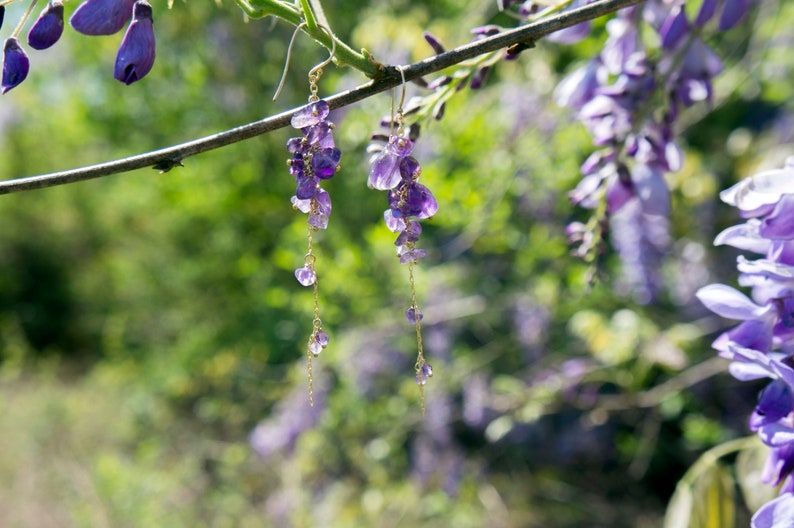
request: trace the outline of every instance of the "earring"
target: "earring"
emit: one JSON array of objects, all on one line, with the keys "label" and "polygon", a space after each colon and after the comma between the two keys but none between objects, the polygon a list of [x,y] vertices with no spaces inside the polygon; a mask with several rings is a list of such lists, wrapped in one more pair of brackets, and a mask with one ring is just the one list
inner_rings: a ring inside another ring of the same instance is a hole
[{"label": "earring", "polygon": [[[309,399],[313,406],[313,382],[312,359],[316,357],[327,347],[330,337],[323,329],[320,317],[318,280],[316,269],[316,257],[313,250],[314,236],[317,230],[326,229],[332,206],[330,196],[321,186],[322,181],[330,179],[340,168],[341,152],[335,145],[332,133],[335,124],[327,120],[330,111],[328,103],[318,97],[318,83],[324,68],[332,61],[335,51],[333,46],[329,58],[311,69],[308,75],[310,92],[308,104],[291,116],[291,126],[302,131],[302,136],[289,139],[286,147],[292,158],[288,160],[289,172],[296,177],[296,193],[291,199],[294,208],[308,215],[308,227],[307,231],[308,247],[303,266],[295,270],[295,277],[302,286],[313,286],[313,323],[306,350]],[[303,24],[296,29],[297,33]],[[331,32],[323,27],[326,32]]]},{"label": "earring", "polygon": [[402,91],[396,114],[394,112],[394,92],[392,92],[392,116],[388,141],[381,151],[374,157],[368,181],[369,186],[376,189],[388,191],[388,208],[384,214],[385,222],[389,230],[398,234],[395,244],[400,262],[407,265],[411,296],[411,303],[405,313],[406,319],[415,326],[417,341],[417,357],[415,365],[416,381],[418,385],[421,409],[425,414],[424,386],[433,373],[432,367],[426,360],[424,356],[421,328],[421,322],[423,315],[418,306],[414,273],[414,267],[418,260],[426,255],[426,250],[417,248],[416,244],[422,231],[419,221],[433,216],[438,211],[438,203],[429,189],[418,182],[421,172],[420,164],[411,154],[415,144],[405,133],[403,104],[406,90],[405,73],[402,66],[398,66],[402,79]]}]

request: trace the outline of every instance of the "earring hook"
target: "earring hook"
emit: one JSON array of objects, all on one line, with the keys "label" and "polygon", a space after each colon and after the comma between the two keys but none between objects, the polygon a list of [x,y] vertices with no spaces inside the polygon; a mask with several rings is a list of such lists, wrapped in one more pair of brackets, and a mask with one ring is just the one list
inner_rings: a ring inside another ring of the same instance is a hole
[{"label": "earring hook", "polygon": [[[406,95],[406,82],[404,70],[404,65],[399,65],[395,67],[400,73],[402,82],[401,87],[401,95],[394,120],[396,120],[398,126],[397,133],[398,137],[402,135],[404,131],[403,114],[403,106]],[[392,112],[394,112],[394,91],[392,91]]]},{"label": "earring hook", "polygon": [[[313,67],[309,72],[309,78],[312,89],[312,96],[316,98],[317,89],[316,84],[322,74],[322,69],[333,61],[336,50],[336,42],[331,31],[325,25],[317,25],[329,35],[332,46],[330,54],[328,58],[319,64]],[[300,30],[306,27],[307,23],[303,21],[295,29],[289,42],[283,72],[275,93],[273,99],[274,103],[278,98],[283,88],[289,68],[292,52],[296,38]]]},{"label": "earring hook", "polygon": [[334,58],[336,50],[336,42],[330,29],[323,25],[319,24],[316,26],[327,33],[331,41],[332,47],[328,58],[311,69],[308,74],[311,94],[309,98],[309,102],[314,102],[319,100],[318,94],[318,88],[317,84],[323,72],[323,68],[332,62]]}]

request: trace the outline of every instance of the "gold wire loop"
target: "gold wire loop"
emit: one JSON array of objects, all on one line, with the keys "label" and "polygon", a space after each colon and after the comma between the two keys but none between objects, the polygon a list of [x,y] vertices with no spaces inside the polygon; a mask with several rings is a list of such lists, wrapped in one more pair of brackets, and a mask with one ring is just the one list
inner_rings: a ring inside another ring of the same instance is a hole
[{"label": "gold wire loop", "polygon": [[333,33],[325,25],[318,24],[318,27],[327,33],[331,41],[332,47],[328,58],[311,69],[308,74],[311,94],[309,98],[309,102],[315,102],[319,100],[317,84],[323,73],[323,68],[332,62],[334,58],[336,50],[336,42]]},{"label": "gold wire loop", "polygon": [[401,88],[401,95],[399,103],[397,107],[397,113],[395,117],[398,126],[397,131],[397,136],[402,136],[404,133],[404,124],[403,105],[405,100],[406,94],[406,82],[404,70],[404,66],[399,65],[395,67],[400,73],[402,81]]},{"label": "gold wire loop", "polygon": [[[308,74],[311,94],[309,101],[312,102],[319,100],[317,93],[317,83],[323,72],[323,68],[332,62],[336,51],[336,43],[333,33],[326,26],[318,24],[318,27],[327,33],[331,41],[331,51],[329,57],[325,60],[311,69]],[[289,68],[290,61],[292,52],[296,38],[300,30],[306,27],[307,23],[303,21],[294,30],[287,49],[287,54],[285,60],[285,64],[282,75],[273,98],[274,103],[278,98],[283,88]]]}]

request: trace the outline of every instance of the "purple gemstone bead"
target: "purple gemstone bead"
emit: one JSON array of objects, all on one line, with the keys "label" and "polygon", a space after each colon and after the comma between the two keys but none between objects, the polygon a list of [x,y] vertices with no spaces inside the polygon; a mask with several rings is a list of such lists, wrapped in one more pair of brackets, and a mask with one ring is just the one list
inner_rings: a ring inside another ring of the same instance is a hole
[{"label": "purple gemstone bead", "polygon": [[431,378],[433,374],[432,366],[428,362],[422,363],[416,376],[417,384],[421,385],[425,385],[429,378]]},{"label": "purple gemstone bead", "polygon": [[324,99],[308,104],[308,105],[295,113],[291,119],[291,124],[294,128],[303,129],[307,127],[316,125],[327,118],[330,110],[328,104]]},{"label": "purple gemstone bead", "polygon": [[286,146],[288,151],[292,154],[302,154],[305,152],[307,143],[305,142],[303,137],[295,137],[289,139]]},{"label": "purple gemstone bead", "polygon": [[305,266],[295,270],[295,276],[299,283],[304,286],[309,286],[313,285],[316,281],[316,275],[314,271]]},{"label": "purple gemstone bead", "polygon": [[315,334],[314,339],[323,349],[326,348],[330,341],[330,337],[328,333],[322,330],[320,330]]},{"label": "purple gemstone bead", "polygon": [[388,229],[392,232],[399,233],[405,230],[406,226],[406,221],[402,218],[398,216],[395,216],[393,209],[387,209],[384,213],[384,219]]},{"label": "purple gemstone bead", "polygon": [[418,161],[414,157],[408,156],[401,160],[399,168],[400,172],[402,178],[409,181],[418,178],[421,173],[421,167]]},{"label": "purple gemstone bead", "polygon": [[411,250],[403,251],[399,253],[400,261],[401,264],[415,263],[421,258],[426,257],[426,251],[422,249],[415,249]]},{"label": "purple gemstone bead", "polygon": [[303,175],[297,177],[296,197],[299,199],[304,200],[313,198],[316,194],[317,190],[317,180],[312,176],[307,176]]},{"label": "purple gemstone bead", "polygon": [[337,148],[322,148],[313,154],[311,159],[312,170],[315,176],[320,179],[329,179],[335,175],[341,156],[341,151]]},{"label": "purple gemstone bead", "polygon": [[408,187],[405,199],[405,204],[401,212],[406,216],[414,216],[419,219],[425,219],[431,217],[437,213],[438,209],[438,204],[431,192],[426,186],[418,183],[412,182]]},{"label": "purple gemstone bead", "polygon": [[414,144],[410,139],[400,136],[391,136],[388,144],[385,148],[401,158],[410,155],[413,150]]},{"label": "purple gemstone bead", "polygon": [[413,307],[409,307],[405,312],[406,318],[409,323],[415,325],[419,321],[423,320],[423,315],[421,311]]},{"label": "purple gemstone bead", "polygon": [[378,190],[388,190],[392,189],[398,185],[401,178],[398,170],[400,158],[388,149],[384,149],[377,156],[372,164],[368,181],[368,186]]}]

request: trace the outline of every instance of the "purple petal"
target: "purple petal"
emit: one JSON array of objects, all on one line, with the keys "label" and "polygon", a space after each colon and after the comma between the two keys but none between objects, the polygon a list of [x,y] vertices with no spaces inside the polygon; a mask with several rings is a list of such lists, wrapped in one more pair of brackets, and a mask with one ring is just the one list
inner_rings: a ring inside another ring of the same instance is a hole
[{"label": "purple petal", "polygon": [[121,30],[130,19],[133,13],[134,0],[85,0],[70,17],[70,23],[75,30],[86,35],[109,35],[114,34]]},{"label": "purple petal", "polygon": [[778,379],[771,382],[762,392],[758,403],[750,419],[749,426],[752,431],[756,431],[762,426],[775,422],[788,415],[794,408],[794,398],[792,397],[791,388],[783,381]]},{"label": "purple petal", "polygon": [[445,48],[438,39],[429,32],[425,32],[424,37],[427,42],[433,49],[436,54],[441,54],[445,52]]},{"label": "purple petal", "polygon": [[591,28],[591,23],[586,21],[555,32],[546,37],[547,40],[553,42],[566,45],[576,44],[589,35]]},{"label": "purple petal", "polygon": [[760,508],[751,519],[751,528],[794,528],[794,494],[789,493],[785,493]]},{"label": "purple petal", "polygon": [[588,64],[575,70],[564,78],[557,86],[554,91],[554,100],[559,106],[580,109],[590,100],[594,97],[596,90],[601,84],[601,72],[603,68],[599,61],[595,60],[591,60]]},{"label": "purple petal", "polygon": [[666,216],[669,212],[670,208],[670,195],[668,187],[661,170],[646,164],[638,164],[634,166],[631,174],[635,192],[642,205],[643,212],[653,214]]},{"label": "purple petal", "polygon": [[721,335],[712,343],[712,347],[719,351],[724,351],[736,346],[761,352],[767,352],[771,349],[773,340],[771,321],[763,320],[747,320]]},{"label": "purple petal", "polygon": [[727,228],[718,234],[715,238],[714,245],[729,245],[741,249],[754,252],[760,254],[766,254],[770,247],[770,241],[761,237],[759,233],[760,225],[760,221],[756,219],[750,219],[748,222]]},{"label": "purple petal", "polygon": [[316,125],[327,118],[330,111],[328,103],[324,100],[320,100],[309,104],[294,114],[291,119],[291,124],[294,128],[301,129],[310,126]]},{"label": "purple petal", "polygon": [[758,431],[758,434],[762,441],[769,446],[778,447],[794,442],[794,428],[787,426],[779,422],[763,425]]},{"label": "purple petal", "polygon": [[708,308],[715,313],[725,318],[737,320],[748,320],[758,318],[766,313],[771,309],[768,307],[763,307],[756,304],[746,296],[737,290],[729,286],[721,284],[713,284],[700,288],[696,293],[696,297]]},{"label": "purple petal", "polygon": [[703,0],[703,2],[694,23],[697,26],[702,27],[714,16],[719,0]]},{"label": "purple petal", "polygon": [[761,236],[771,239],[784,240],[789,240],[794,239],[794,195],[790,194],[785,194],[776,205],[774,210],[762,221],[759,231]]},{"label": "purple petal", "polygon": [[152,9],[150,4],[145,0],[139,0],[134,3],[133,19],[124,36],[117,55],[114,72],[114,78],[129,85],[143,78],[152,68],[155,58],[155,39],[153,30]]},{"label": "purple petal", "polygon": [[62,34],[64,26],[64,10],[63,3],[59,0],[52,0],[42,11],[38,18],[31,28],[27,36],[27,42],[33,48],[39,50],[47,49],[57,42]]},{"label": "purple petal", "polygon": [[4,48],[4,55],[2,75],[2,93],[4,94],[24,81],[28,74],[29,70],[29,60],[25,51],[21,48],[17,39],[12,36],[5,41]]},{"label": "purple petal", "polygon": [[722,31],[725,30],[730,29],[736,25],[746,16],[749,11],[751,2],[748,0],[725,0],[724,6],[720,18],[718,25],[718,29]]},{"label": "purple petal", "polygon": [[672,9],[669,17],[664,22],[660,30],[661,41],[663,48],[670,50],[676,47],[683,37],[689,32],[690,28],[685,14],[684,5],[678,5]]}]

